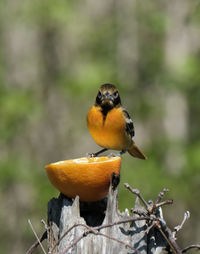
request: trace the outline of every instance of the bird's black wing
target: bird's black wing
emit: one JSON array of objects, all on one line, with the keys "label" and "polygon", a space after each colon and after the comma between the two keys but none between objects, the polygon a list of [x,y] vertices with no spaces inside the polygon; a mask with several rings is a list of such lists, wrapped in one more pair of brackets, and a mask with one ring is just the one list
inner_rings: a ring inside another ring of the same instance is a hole
[{"label": "bird's black wing", "polygon": [[132,119],[131,119],[129,114],[126,110],[126,109],[123,108],[123,113],[125,117],[126,121],[126,132],[130,134],[131,137],[134,137],[135,134],[134,127]]}]

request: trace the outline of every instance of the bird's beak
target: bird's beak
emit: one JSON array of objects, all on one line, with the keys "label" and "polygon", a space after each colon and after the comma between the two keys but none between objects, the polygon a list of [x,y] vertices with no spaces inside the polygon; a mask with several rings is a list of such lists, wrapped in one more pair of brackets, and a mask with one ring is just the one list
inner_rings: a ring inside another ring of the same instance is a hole
[{"label": "bird's beak", "polygon": [[114,99],[113,98],[110,94],[105,94],[102,99],[102,105],[107,105],[111,107],[112,107],[114,103],[113,102]]}]

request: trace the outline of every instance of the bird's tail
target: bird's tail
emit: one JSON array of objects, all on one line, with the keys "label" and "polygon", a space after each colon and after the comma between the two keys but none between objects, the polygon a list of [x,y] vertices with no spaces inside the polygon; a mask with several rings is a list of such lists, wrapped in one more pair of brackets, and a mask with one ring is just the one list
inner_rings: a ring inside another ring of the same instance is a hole
[{"label": "bird's tail", "polygon": [[131,145],[127,151],[128,151],[128,153],[134,157],[142,159],[145,159],[143,160],[147,159],[146,155],[135,145],[134,140]]}]

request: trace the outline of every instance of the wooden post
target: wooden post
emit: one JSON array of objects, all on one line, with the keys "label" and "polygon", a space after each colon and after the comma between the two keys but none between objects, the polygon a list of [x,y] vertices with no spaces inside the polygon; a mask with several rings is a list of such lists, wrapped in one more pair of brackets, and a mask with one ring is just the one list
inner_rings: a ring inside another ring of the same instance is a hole
[{"label": "wooden post", "polygon": [[[111,185],[107,199],[97,202],[92,202],[88,203],[80,202],[78,195],[74,201],[62,195],[58,198],[51,199],[48,204],[48,224],[49,228],[47,233],[48,237],[48,253],[55,254],[109,254],[142,253],[140,254],[154,253],[158,254],[167,252],[164,250],[168,247],[168,243],[159,230],[154,227],[149,227],[146,220],[137,220],[140,216],[135,214],[131,217],[127,209],[124,212],[120,213],[118,209],[117,193],[118,193],[117,189],[113,190]],[[145,211],[144,207],[140,205],[138,198],[136,198],[135,205],[135,210],[142,212]]]}]

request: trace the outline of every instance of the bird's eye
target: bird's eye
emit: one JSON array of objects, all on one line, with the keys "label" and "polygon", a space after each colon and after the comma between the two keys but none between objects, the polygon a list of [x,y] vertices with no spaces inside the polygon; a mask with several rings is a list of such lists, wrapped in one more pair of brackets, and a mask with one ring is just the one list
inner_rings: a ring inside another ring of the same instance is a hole
[{"label": "bird's eye", "polygon": [[113,94],[114,98],[117,98],[118,96],[118,91],[115,91]]},{"label": "bird's eye", "polygon": [[100,98],[101,98],[102,95],[100,91],[98,91],[97,97]]}]

